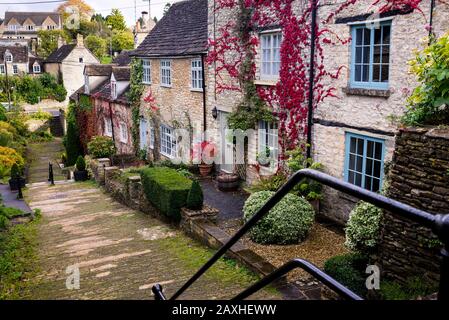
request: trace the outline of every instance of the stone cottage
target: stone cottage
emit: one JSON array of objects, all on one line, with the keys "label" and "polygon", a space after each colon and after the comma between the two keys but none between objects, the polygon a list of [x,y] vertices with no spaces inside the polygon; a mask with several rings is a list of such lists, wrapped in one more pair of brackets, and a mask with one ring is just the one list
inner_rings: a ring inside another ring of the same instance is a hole
[{"label": "stone cottage", "polygon": [[0,45],[0,75],[4,75],[8,72],[8,75],[22,75],[26,74],[37,75],[43,72],[42,64],[42,60],[31,53],[26,45]]},{"label": "stone cottage", "polygon": [[206,128],[209,116],[206,112],[206,97],[203,67],[205,57],[207,53],[207,35],[208,13],[207,0],[189,0],[173,4],[168,12],[158,23],[141,44],[131,55],[143,61],[143,77],[142,82],[145,88],[142,98],[140,128],[140,148],[156,159],[162,158],[173,158],[177,156],[179,151],[178,139],[174,135],[174,128],[187,128],[200,131]]},{"label": "stone cottage", "polygon": [[44,71],[53,75],[63,82],[68,94],[68,97],[77,91],[85,83],[84,72],[85,64],[98,64],[100,62],[90,50],[85,47],[83,37],[82,35],[78,35],[76,44],[64,44],[59,40],[58,49],[53,52],[44,62]]},{"label": "stone cottage", "polygon": [[[360,0],[351,5],[342,7],[341,1],[327,0],[318,5],[319,28],[328,30],[329,39],[321,45],[325,69],[334,72],[340,71],[339,78],[326,80],[322,85],[334,88],[333,93],[336,97],[329,97],[320,103],[314,112],[312,132],[312,152],[314,160],[323,164],[326,172],[341,179],[375,192],[382,190],[385,172],[395,148],[394,137],[398,127],[394,120],[401,116],[406,108],[406,100],[410,92],[416,85],[414,76],[409,73],[408,61],[413,58],[415,49],[420,49],[429,32],[429,24],[431,14],[430,1],[422,1],[418,10],[411,7],[391,8],[380,13],[372,0]],[[251,31],[259,38],[254,61],[256,66],[255,83],[259,89],[274,88],[280,80],[279,71],[283,62],[280,51],[285,34],[274,20],[271,25]],[[219,129],[225,127],[227,115],[234,110],[242,98],[240,94],[229,90],[220,91],[217,87],[217,64],[213,63],[209,69],[208,96],[208,111],[217,108],[219,113],[218,120],[209,124]],[[339,223],[344,223],[357,200],[327,189],[323,202],[322,213]],[[254,155],[268,147],[272,150],[278,150],[278,139],[270,136],[271,129],[277,128],[277,124],[260,122],[258,133],[249,138],[247,159],[255,159]],[[209,0],[209,38],[216,40],[221,28],[239,17],[238,8],[216,10],[218,1]],[[449,30],[449,5],[436,1],[433,9],[432,30],[437,36]],[[258,176],[253,167],[249,162],[244,176],[250,184]],[[309,1],[294,1],[293,10],[298,16],[308,5]],[[223,75],[221,81],[231,85],[236,81]],[[264,174],[274,173],[277,168],[262,168]]]}]

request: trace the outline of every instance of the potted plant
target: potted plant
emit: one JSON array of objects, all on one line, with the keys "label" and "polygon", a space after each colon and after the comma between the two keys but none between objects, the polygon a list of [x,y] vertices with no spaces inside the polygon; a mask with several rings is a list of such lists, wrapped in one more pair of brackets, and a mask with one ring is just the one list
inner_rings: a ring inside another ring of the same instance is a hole
[{"label": "potted plant", "polygon": [[269,167],[271,163],[270,154],[271,156],[271,150],[269,147],[265,147],[265,150],[261,151],[257,154],[256,159],[259,165],[265,167]]},{"label": "potted plant", "polygon": [[209,176],[212,171],[213,167],[213,164],[208,164],[204,162],[204,156],[212,160],[215,156],[216,150],[215,145],[209,142],[205,141],[204,141],[200,144],[199,148],[201,151],[200,159],[201,157],[201,162],[198,166],[200,174],[200,175],[204,177]]},{"label": "potted plant", "polygon": [[86,169],[86,163],[83,157],[81,156],[80,155],[77,159],[74,174],[75,181],[84,181],[88,180],[88,172]]},{"label": "potted plant", "polygon": [[217,186],[220,191],[228,192],[229,191],[234,191],[238,189],[240,185],[240,180],[238,175],[234,173],[223,173],[223,172],[217,177],[216,182],[217,180]]},{"label": "potted plant", "polygon": [[9,181],[9,183],[11,191],[17,191],[19,188],[19,183],[21,188],[24,188],[26,184],[26,180],[22,177],[22,174],[20,169],[17,163],[16,164],[15,162],[11,168],[11,177]]}]

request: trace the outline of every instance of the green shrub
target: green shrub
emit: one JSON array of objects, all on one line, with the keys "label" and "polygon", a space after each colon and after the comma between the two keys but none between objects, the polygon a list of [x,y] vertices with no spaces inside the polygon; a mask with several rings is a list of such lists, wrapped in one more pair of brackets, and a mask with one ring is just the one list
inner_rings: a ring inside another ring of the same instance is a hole
[{"label": "green shrub", "polygon": [[23,215],[24,212],[18,209],[6,207],[2,205],[0,207],[0,230],[5,229],[10,225],[9,220],[17,216]]},{"label": "green shrub", "polygon": [[275,192],[276,191],[282,186],[286,183],[288,178],[287,175],[280,171],[276,174],[267,178],[263,178],[257,183],[251,186],[246,190],[250,192],[250,193],[254,193],[262,191],[271,191]]},{"label": "green shrub", "polygon": [[49,120],[53,118],[52,114],[48,112],[43,111],[42,109],[38,109],[38,111],[32,114],[31,115],[31,119],[40,120],[48,121]]},{"label": "green shrub", "polygon": [[64,144],[66,151],[66,165],[70,166],[74,165],[79,155],[83,155],[82,145],[81,147],[79,132],[78,127],[76,121],[76,107],[74,103],[70,102],[68,109],[67,118],[67,132],[64,138]]},{"label": "green shrub", "polygon": [[0,105],[0,121],[7,121],[7,117],[6,115],[7,111],[5,107],[2,105]]},{"label": "green shrub", "polygon": [[20,170],[18,165],[16,163],[12,166],[11,171],[11,178],[17,178],[21,176],[21,170]]},{"label": "green shrub", "polygon": [[86,163],[83,156],[79,156],[77,159],[76,163],[76,167],[77,171],[85,171],[86,169]]},{"label": "green shrub", "polygon": [[111,138],[102,136],[97,136],[92,138],[92,140],[88,143],[87,147],[88,149],[88,153],[94,157],[95,158],[108,158],[115,154],[116,153],[116,149],[114,143],[114,142]]},{"label": "green shrub", "polygon": [[368,253],[375,249],[379,241],[382,216],[382,210],[371,204],[361,201],[357,205],[350,214],[349,220],[345,229],[346,237],[345,245],[352,250],[359,251],[363,253]]},{"label": "green shrub", "polygon": [[351,253],[346,255],[336,256],[331,258],[325,262],[324,269],[325,272],[336,280],[356,293],[363,296],[367,293],[366,282],[366,276],[365,271],[368,264],[368,259],[364,255],[356,253]]},{"label": "green shrub", "polygon": [[415,299],[419,297],[424,297],[434,293],[438,291],[438,288],[430,284],[424,279],[421,277],[411,277],[407,279],[405,284],[401,284],[397,282],[389,280],[382,281],[380,287],[380,295],[383,300],[411,300]]},{"label": "green shrub", "polygon": [[153,167],[142,170],[141,177],[143,186],[147,199],[158,209],[164,214],[176,220],[180,220],[180,209],[186,205],[187,197],[192,186],[192,181],[188,179],[174,169],[159,167]]},{"label": "green shrub", "polygon": [[198,210],[202,209],[204,200],[203,193],[201,186],[197,180],[194,180],[193,182],[187,198],[187,202],[186,207],[189,209],[194,210]]},{"label": "green shrub", "polygon": [[[255,226],[250,230],[250,236],[253,241],[263,244],[291,244],[298,243],[305,238],[313,225],[315,212],[312,207],[305,199],[293,194],[289,194],[280,202]],[[261,191],[251,195],[245,203],[244,208],[244,218],[247,222],[274,194],[274,192],[268,191]]]},{"label": "green shrub", "polygon": [[61,102],[65,101],[67,94],[67,92],[64,86],[62,85],[57,85],[53,92],[53,96],[52,96],[56,101]]},{"label": "green shrub", "polygon": [[13,134],[10,132],[4,129],[0,129],[0,146],[6,147],[10,145],[14,138]]}]

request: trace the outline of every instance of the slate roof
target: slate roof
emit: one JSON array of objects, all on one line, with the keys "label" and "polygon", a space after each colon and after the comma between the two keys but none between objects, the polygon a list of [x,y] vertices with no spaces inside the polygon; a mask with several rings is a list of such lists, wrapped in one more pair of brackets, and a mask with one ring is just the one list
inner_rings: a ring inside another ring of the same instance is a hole
[{"label": "slate roof", "polygon": [[108,79],[101,84],[91,92],[90,96],[104,100],[109,101],[113,101],[117,103],[126,104],[124,105],[129,105],[129,100],[128,102],[127,94],[129,91],[129,86],[125,89],[123,93],[115,100],[111,100],[111,83],[110,79]]},{"label": "slate roof", "polygon": [[112,72],[114,75],[116,81],[130,81],[130,67],[113,67]]},{"label": "slate roof", "polygon": [[8,50],[10,51],[13,56],[13,62],[16,63],[28,63],[28,59],[29,55],[27,46],[8,46],[0,45],[0,63],[4,63],[4,53]]},{"label": "slate roof", "polygon": [[179,56],[203,53],[207,51],[208,41],[208,0],[189,0],[180,2],[173,4],[165,16],[160,20],[138,48],[132,54],[132,56],[144,57],[167,56]]},{"label": "slate roof", "polygon": [[131,54],[134,52],[129,50],[125,50],[113,60],[113,63],[118,65],[121,66],[129,66],[131,62]]},{"label": "slate roof", "polygon": [[44,62],[47,63],[59,63],[63,62],[76,46],[76,44],[68,44],[62,46],[58,49],[53,52]]},{"label": "slate roof", "polygon": [[89,76],[105,76],[109,77],[111,74],[112,70],[114,66],[110,64],[91,64],[85,66],[85,74]]},{"label": "slate roof", "polygon": [[11,19],[15,18],[21,25],[28,19],[32,20],[36,26],[41,26],[44,21],[49,17],[57,24],[61,23],[60,22],[60,15],[59,13],[51,12],[16,12],[9,11],[5,12],[5,17],[4,22],[6,26],[9,23]]}]

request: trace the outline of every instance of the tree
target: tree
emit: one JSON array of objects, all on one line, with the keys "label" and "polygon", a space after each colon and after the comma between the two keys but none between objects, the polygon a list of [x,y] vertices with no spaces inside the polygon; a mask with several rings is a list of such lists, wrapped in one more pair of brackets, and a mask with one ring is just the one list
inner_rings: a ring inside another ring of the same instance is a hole
[{"label": "tree", "polygon": [[85,44],[88,49],[99,59],[101,59],[105,54],[106,56],[107,48],[107,41],[104,39],[98,36],[92,34],[88,36],[87,36],[85,40]]},{"label": "tree", "polygon": [[171,6],[171,3],[166,3],[164,7],[163,14],[165,16],[169,10]]},{"label": "tree", "polygon": [[41,30],[37,33],[40,40],[40,43],[37,51],[40,57],[46,58],[53,52],[58,48],[58,40],[61,36],[66,42],[70,42],[70,38],[64,30]]},{"label": "tree", "polygon": [[120,10],[116,9],[112,9],[112,10],[111,14],[106,17],[106,21],[107,25],[112,27],[112,30],[123,31],[127,29],[126,22],[124,17]]},{"label": "tree", "polygon": [[124,50],[130,50],[134,49],[134,37],[131,31],[114,31],[112,38],[112,46],[114,51],[116,52],[120,52]]},{"label": "tree", "polygon": [[76,7],[79,11],[81,17],[79,18],[82,20],[90,20],[92,15],[94,11],[92,7],[82,0],[68,0],[62,4],[57,8],[57,12],[61,14],[63,18],[64,22],[69,17],[69,13],[66,12],[66,9],[72,7]]}]

